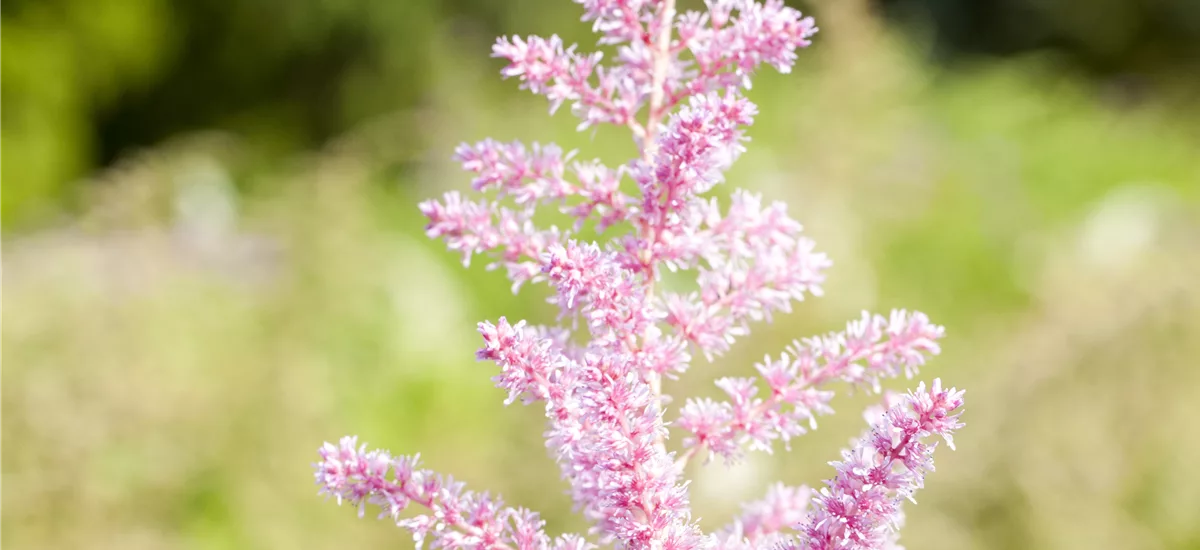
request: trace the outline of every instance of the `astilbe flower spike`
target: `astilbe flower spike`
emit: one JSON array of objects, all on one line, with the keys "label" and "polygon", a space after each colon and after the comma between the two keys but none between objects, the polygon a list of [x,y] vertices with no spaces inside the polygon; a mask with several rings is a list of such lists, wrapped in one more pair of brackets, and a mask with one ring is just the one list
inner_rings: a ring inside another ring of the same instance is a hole
[{"label": "astilbe flower spike", "polygon": [[[733,191],[726,209],[708,195],[744,150],[758,108],[744,96],[761,64],[787,73],[816,30],[812,20],[777,0],[706,0],[705,10],[677,13],[674,0],[577,0],[606,52],[584,52],[554,36],[500,38],[492,53],[506,62],[501,74],[549,100],[552,112],[567,103],[581,128],[608,123],[629,129],[640,154],[620,167],[578,158],[555,145],[486,140],[458,147],[454,157],[472,176],[473,199],[455,191],[421,204],[429,237],[440,238],[468,264],[475,255],[490,258],[489,268],[504,267],[516,293],[523,284],[545,282],[554,290],[559,326],[534,326],[505,319],[478,324],[483,343],[476,356],[499,367],[493,382],[513,401],[543,406],[547,420],[546,443],[577,507],[591,525],[589,536],[546,534],[540,517],[417,466],[417,458],[367,450],[351,437],[323,447],[315,469],[321,492],[364,509],[370,505],[436,549],[583,550],[602,545],[631,550],[895,548],[903,498],[910,498],[932,466],[929,436],[949,437],[959,425],[962,392],[924,386],[870,414],[873,429],[835,465],[838,475],[821,491],[776,485],[722,530],[705,535],[691,516],[684,466],[701,452],[735,462],[747,451],[768,451],[816,427],[816,416],[829,414],[837,383],[879,394],[883,379],[914,376],[929,356],[938,353],[943,330],[920,313],[863,314],[843,331],[797,341],[782,354],[757,364],[758,378],[725,377],[716,382],[727,400],[689,399],[673,412],[661,384],[686,372],[695,355],[711,359],[725,353],[758,322],[791,311],[793,302],[820,295],[830,262],[781,204],[741,190]],[[665,293],[658,286],[664,270],[694,274],[693,289]],[[535,212],[548,208],[571,220],[567,227],[536,225]],[[579,232],[589,224],[596,233],[613,235],[604,242],[582,242]],[[680,447],[668,446],[672,427],[683,437]],[[412,503],[425,511],[406,512]]]},{"label": "astilbe flower spike", "polygon": [[879,548],[892,544],[891,535],[901,518],[899,507],[904,497],[913,501],[913,493],[924,486],[924,475],[933,470],[932,453],[937,443],[927,444],[923,440],[930,436],[939,436],[953,449],[953,432],[963,425],[958,422],[963,393],[955,388],[943,389],[939,378],[927,389],[923,382],[899,404],[890,408],[873,423],[871,431],[855,444],[854,448],[843,452],[843,461],[830,463],[837,469],[837,476],[827,482],[815,501],[816,508],[802,524],[803,541],[787,548],[809,550],[862,550]]}]

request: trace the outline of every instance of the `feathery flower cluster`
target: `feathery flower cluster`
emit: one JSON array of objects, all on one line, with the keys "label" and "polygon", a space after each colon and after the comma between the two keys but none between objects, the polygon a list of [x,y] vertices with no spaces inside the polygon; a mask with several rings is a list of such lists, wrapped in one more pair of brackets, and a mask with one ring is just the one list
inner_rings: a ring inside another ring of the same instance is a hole
[{"label": "feathery flower cluster", "polygon": [[861,550],[894,547],[894,535],[900,515],[899,507],[903,498],[913,501],[913,493],[924,486],[924,474],[933,470],[932,453],[937,444],[924,444],[923,439],[930,436],[941,436],[950,448],[954,448],[952,432],[963,425],[958,422],[963,392],[952,388],[944,390],[936,378],[930,389],[922,382],[902,403],[890,408],[874,422],[869,433],[856,443],[855,448],[843,452],[843,461],[833,463],[838,473],[820,492],[814,509],[802,524],[803,540],[787,547],[796,550]]},{"label": "feathery flower cluster", "polygon": [[[544,523],[535,512],[505,507],[500,499],[466,490],[464,484],[417,467],[418,457],[392,457],[384,451],[366,451],[365,445],[356,447],[357,441],[355,437],[344,437],[337,446],[327,443],[319,450],[322,460],[316,474],[319,484],[340,503],[344,500],[358,505],[360,518],[365,512],[365,505],[369,503],[382,508],[381,517],[389,517],[411,532],[418,545],[431,534],[436,538],[438,547],[464,548],[584,550],[595,547],[578,536],[566,535],[552,541],[541,531]],[[414,501],[431,512],[401,519],[400,514]]]},{"label": "feathery flower cluster", "polygon": [[862,319],[848,323],[846,331],[794,342],[789,353],[781,354],[777,361],[767,357],[756,367],[771,393],[765,398],[757,398],[758,386],[753,378],[722,378],[716,383],[730,398],[728,402],[718,403],[710,399],[688,401],[682,409],[678,426],[690,434],[683,442],[688,454],[705,447],[727,459],[736,459],[745,443],[753,450],[771,451],[774,439],[788,440],[806,432],[805,424],[815,429],[817,414],[828,414],[834,412],[828,403],[834,395],[832,391],[820,389],[828,382],[838,380],[880,392],[880,378],[897,376],[902,368],[911,377],[925,360],[925,354],[936,354],[940,350],[935,340],[943,334],[942,327],[930,324],[924,314],[896,311],[888,318],[863,312]]},{"label": "feathery flower cluster", "polygon": [[[841,332],[797,341],[777,358],[757,364],[758,378],[722,378],[716,383],[728,400],[690,399],[672,413],[662,380],[684,374],[696,353],[710,359],[723,354],[758,321],[768,321],[807,296],[820,296],[828,261],[781,204],[737,189],[725,209],[707,193],[724,181],[724,171],[743,153],[757,109],[744,95],[753,73],[764,63],[786,73],[816,30],[813,21],[778,0],[707,0],[703,10],[677,13],[674,0],[576,0],[614,60],[605,64],[603,52],[582,53],[557,37],[500,38],[492,53],[508,62],[501,73],[549,100],[552,112],[567,103],[583,128],[610,123],[630,129],[641,155],[615,168],[552,145],[484,141],[460,146],[454,154],[483,198],[472,200],[455,191],[420,205],[430,237],[440,238],[468,264],[476,254],[490,258],[489,268],[504,267],[516,293],[525,283],[546,282],[553,288],[562,326],[536,327],[503,319],[478,324],[484,344],[476,356],[500,367],[493,382],[508,393],[506,403],[541,404],[548,420],[546,438],[577,507],[592,525],[589,535],[548,536],[539,517],[418,467],[416,459],[360,448],[353,437],[323,447],[315,475],[322,492],[363,508],[369,504],[434,548],[535,550],[596,548],[598,544],[631,550],[892,548],[903,516],[898,503],[922,485],[933,448],[921,439],[957,430],[961,391],[921,387],[873,417],[873,430],[835,465],[838,475],[822,491],[777,485],[724,529],[705,535],[691,516],[684,466],[701,454],[736,461],[746,451],[768,451],[816,426],[816,416],[830,413],[836,382],[878,393],[881,379],[914,375],[929,355],[937,354],[943,330],[919,313],[865,314]],[[695,288],[680,294],[656,290],[664,269],[695,274]],[[537,226],[534,213],[548,207],[572,220],[568,227]],[[579,231],[589,223],[598,234],[616,233],[603,243],[579,241]],[[671,428],[681,433],[681,448],[670,450]],[[404,515],[411,502],[428,512]]]}]

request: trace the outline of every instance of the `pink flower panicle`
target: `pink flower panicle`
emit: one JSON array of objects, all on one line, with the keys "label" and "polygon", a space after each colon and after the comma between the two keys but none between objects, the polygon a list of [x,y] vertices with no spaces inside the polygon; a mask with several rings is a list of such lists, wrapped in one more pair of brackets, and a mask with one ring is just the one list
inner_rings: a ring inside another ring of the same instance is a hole
[{"label": "pink flower panicle", "polygon": [[778,202],[764,208],[760,197],[740,190],[733,194],[728,212],[722,217],[716,201],[694,201],[688,215],[698,229],[689,232],[687,244],[675,248],[687,252],[675,255],[675,261],[703,259],[698,271],[699,292],[683,295],[668,294],[665,298],[666,322],[678,331],[680,335],[710,357],[725,353],[738,337],[748,333],[750,321],[770,320],[774,312],[791,312],[791,301],[801,301],[807,295],[822,296],[823,271],[832,265],[824,253],[816,252],[814,242],[801,235],[802,226],[787,216],[786,206]]},{"label": "pink flower panicle", "polygon": [[[932,467],[925,435],[949,436],[956,427],[962,393],[921,386],[901,403],[871,413],[875,428],[837,465],[839,475],[822,491],[776,485],[721,531],[705,535],[692,517],[684,471],[689,459],[704,451],[733,461],[748,449],[768,451],[815,427],[816,416],[830,413],[835,381],[879,393],[883,379],[912,375],[937,348],[944,330],[919,313],[865,314],[842,331],[797,341],[782,354],[757,365],[758,377],[725,377],[715,382],[728,399],[689,399],[673,413],[662,379],[684,375],[696,353],[711,359],[725,353],[757,323],[791,311],[793,303],[821,294],[829,262],[782,204],[736,189],[724,208],[709,194],[744,150],[758,108],[744,96],[753,74],[763,63],[787,73],[816,30],[812,20],[777,0],[707,0],[703,11],[676,12],[674,0],[577,0],[606,52],[586,52],[555,37],[499,38],[492,53],[506,62],[501,74],[549,100],[552,112],[567,103],[583,129],[602,123],[628,127],[640,152],[616,168],[546,144],[486,140],[457,147],[454,158],[472,177],[473,199],[455,190],[420,204],[428,236],[441,239],[468,264],[478,254],[489,259],[488,269],[505,269],[516,293],[524,283],[548,283],[559,312],[559,326],[535,327],[503,318],[477,326],[484,343],[476,357],[500,367],[493,380],[511,402],[542,405],[547,419],[546,441],[577,508],[592,525],[589,537],[546,535],[539,517],[418,467],[415,459],[357,447],[354,437],[323,446],[315,474],[322,492],[364,509],[368,503],[435,548],[585,550],[600,544],[627,550],[826,548],[884,548],[896,542],[900,497],[909,497]],[[695,279],[692,288],[664,293],[659,284],[665,269]],[[566,228],[535,223],[535,215],[548,209],[571,220]],[[579,238],[585,225],[608,240],[593,243]],[[683,437],[680,449],[670,450],[670,428]],[[426,510],[416,515],[401,515],[412,502]]]},{"label": "pink flower panicle", "polygon": [[902,519],[900,504],[906,498],[914,502],[912,495],[924,485],[924,476],[933,469],[932,454],[937,442],[926,444],[924,440],[932,436],[940,437],[953,449],[953,432],[962,426],[959,420],[963,392],[953,388],[943,390],[940,379],[936,379],[930,389],[922,382],[903,402],[889,409],[874,422],[871,431],[851,449],[843,452],[843,461],[831,463],[837,471],[837,476],[827,482],[814,502],[816,508],[801,525],[801,542],[788,548],[808,550],[862,550],[882,548],[895,543],[895,533]]},{"label": "pink flower panicle", "polygon": [[688,401],[681,410],[677,425],[690,434],[684,440],[684,447],[695,453],[704,448],[729,460],[739,458],[743,445],[755,450],[771,451],[773,441],[780,439],[786,442],[816,426],[816,415],[833,413],[829,404],[834,392],[823,388],[829,381],[840,380],[878,393],[881,389],[880,379],[898,376],[902,371],[911,378],[928,355],[938,354],[940,349],[936,342],[944,333],[943,327],[931,324],[925,315],[898,310],[887,317],[863,313],[860,320],[850,322],[845,331],[796,342],[776,360],[768,356],[756,367],[769,392],[758,397],[759,385],[753,378],[722,378],[716,383],[730,398],[721,404],[710,399]]},{"label": "pink flower panicle", "polygon": [[677,472],[669,456],[655,445],[666,429],[652,405],[656,398],[628,357],[618,354],[587,354],[579,360],[571,360],[556,350],[554,343],[520,324],[511,325],[503,318],[496,324],[480,323],[485,345],[478,353],[479,358],[496,362],[502,369],[496,384],[510,392],[510,402],[518,395],[527,395],[526,402],[544,401],[551,428],[547,431],[547,444],[557,455],[564,477],[572,481],[572,496],[587,517],[596,523],[605,541],[620,540],[629,548],[653,548],[655,542],[672,544],[663,548],[700,548],[703,540],[687,514],[687,494],[677,480]]},{"label": "pink flower panicle", "polygon": [[[381,508],[380,517],[389,517],[411,532],[419,549],[426,538],[432,539],[431,547],[451,549],[486,548],[535,550],[595,548],[575,535],[562,536],[553,541],[543,532],[544,523],[537,514],[524,509],[505,507],[501,499],[466,490],[464,484],[420,468],[416,457],[393,457],[384,451],[366,451],[365,445],[357,447],[356,437],[344,437],[337,446],[327,442],[320,450],[322,461],[315,465],[315,476],[322,493],[357,506],[362,517],[368,504]],[[414,501],[431,512],[403,518],[402,512]]]},{"label": "pink flower panicle", "polygon": [[599,64],[603,56],[600,52],[584,55],[576,53],[576,46],[565,47],[557,35],[547,39],[535,36],[525,37],[500,38],[493,47],[493,56],[506,59],[510,64],[501,71],[504,77],[517,77],[522,81],[521,88],[546,97],[550,102],[552,114],[566,102],[572,103],[572,112],[581,119],[580,130],[601,123],[631,125],[640,106],[640,90],[627,65],[608,69]]}]

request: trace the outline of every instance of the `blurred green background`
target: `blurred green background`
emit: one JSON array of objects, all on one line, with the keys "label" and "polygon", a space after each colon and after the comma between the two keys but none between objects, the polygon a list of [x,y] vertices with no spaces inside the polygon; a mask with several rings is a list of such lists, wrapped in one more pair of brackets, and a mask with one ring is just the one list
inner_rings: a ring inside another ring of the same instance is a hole
[{"label": "blurred green background", "polygon": [[[540,287],[513,297],[501,273],[461,269],[456,256],[424,237],[415,202],[468,183],[449,158],[455,143],[485,138],[553,141],[616,164],[634,153],[629,137],[612,128],[577,134],[569,114],[549,118],[544,102],[500,80],[488,47],[496,34],[560,33],[570,41],[593,43],[575,5],[562,0],[191,0],[9,0],[2,5],[3,197],[3,547],[156,549],[410,547],[409,538],[388,522],[365,521],[316,497],[310,469],[318,444],[350,433],[398,453],[421,452],[427,465],[544,513],[552,532],[581,529],[542,443],[540,410],[503,404],[489,365],[474,362],[475,322],[496,317],[553,319]],[[701,362],[668,392],[709,395],[716,375],[750,372],[752,362],[799,336],[836,329],[861,309],[918,308],[948,327],[944,353],[921,374],[968,389],[966,423],[955,453],[943,448],[901,539],[912,549],[1035,548],[1200,549],[1200,100],[1200,4],[1188,0],[1072,2],[1067,0],[829,0],[799,4],[823,29],[791,75],[760,74],[751,95],[763,114],[728,182],[782,199],[834,261],[826,296],[758,330],[715,364]],[[825,463],[863,426],[860,395],[835,401],[838,412],[786,453],[755,455],[738,467],[692,465],[692,497],[704,527],[716,528],[775,479],[816,485],[832,471]]]}]

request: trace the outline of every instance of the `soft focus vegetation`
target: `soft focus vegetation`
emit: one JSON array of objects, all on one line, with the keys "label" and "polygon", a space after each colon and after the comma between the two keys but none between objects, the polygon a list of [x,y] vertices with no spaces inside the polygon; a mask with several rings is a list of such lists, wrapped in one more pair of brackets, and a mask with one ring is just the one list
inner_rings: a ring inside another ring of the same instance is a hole
[{"label": "soft focus vegetation", "polygon": [[[487,138],[551,141],[617,161],[633,150],[619,131],[575,134],[570,116],[547,117],[543,103],[499,81],[485,53],[491,31],[461,22],[433,27],[412,12],[427,3],[397,1],[379,14],[381,49],[397,57],[338,83],[364,95],[339,93],[326,114],[353,129],[324,142],[320,131],[275,123],[306,118],[258,112],[216,131],[180,133],[141,150],[114,152],[112,164],[71,185],[92,163],[71,110],[119,99],[116,82],[184,68],[154,57],[175,31],[131,31],[166,3],[128,0],[111,22],[93,15],[51,33],[60,20],[30,8],[4,26],[4,217],[4,243],[3,408],[3,545],[8,548],[113,548],[132,549],[409,547],[403,532],[316,499],[310,468],[318,444],[350,433],[395,452],[420,452],[428,465],[544,513],[554,531],[579,528],[541,439],[541,410],[505,406],[490,382],[492,366],[474,362],[475,322],[498,317],[543,319],[554,314],[538,287],[513,297],[503,277],[474,264],[469,270],[423,234],[416,201],[468,182],[448,158],[457,141]],[[739,372],[794,338],[837,328],[862,309],[916,308],[948,327],[944,353],[921,374],[967,388],[968,407],[957,453],[943,449],[918,505],[910,506],[903,542],[913,549],[1030,548],[1175,549],[1200,548],[1200,367],[1200,112],[1181,86],[1145,96],[1084,76],[1056,57],[1035,54],[935,68],[927,62],[925,42],[887,28],[856,1],[822,3],[819,38],[794,75],[761,75],[751,96],[763,114],[729,182],[785,201],[834,261],[828,295],[759,330],[714,365],[701,362],[678,386],[682,393],[709,393],[716,374]],[[860,396],[834,402],[840,413],[793,444],[792,454],[756,455],[740,466],[694,465],[693,501],[706,526],[715,527],[774,479],[816,485],[833,470],[822,464],[863,427]],[[53,64],[69,60],[51,39],[115,48],[94,74]],[[372,4],[346,3],[346,11],[279,20],[277,24],[312,25],[317,36]],[[527,26],[501,22],[500,29],[542,33],[574,17],[564,2]],[[420,78],[426,93],[389,103],[380,98],[414,93],[407,78]],[[413,47],[422,51],[421,64],[400,62]],[[572,23],[564,34],[585,39],[586,28]]]}]

